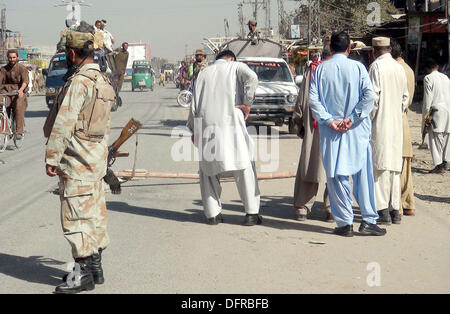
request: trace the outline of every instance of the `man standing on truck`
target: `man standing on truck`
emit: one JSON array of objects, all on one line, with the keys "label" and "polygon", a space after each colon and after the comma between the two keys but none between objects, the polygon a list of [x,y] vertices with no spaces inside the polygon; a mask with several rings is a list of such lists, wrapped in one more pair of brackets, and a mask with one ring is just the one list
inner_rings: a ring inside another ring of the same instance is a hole
[{"label": "man standing on truck", "polygon": [[13,106],[16,119],[16,128],[15,132],[16,140],[22,140],[24,132],[24,125],[25,113],[27,106],[27,88],[29,84],[29,76],[28,71],[24,65],[18,63],[18,50],[12,49],[8,51],[7,55],[9,63],[1,69],[1,76],[4,77],[4,84],[10,85],[11,88],[18,90],[18,96],[13,96],[11,105]]},{"label": "man standing on truck", "polygon": [[257,28],[257,21],[255,20],[249,20],[248,24],[249,30],[250,31],[248,35],[247,36],[248,39],[252,40],[252,44],[257,44],[261,36],[260,32]]}]

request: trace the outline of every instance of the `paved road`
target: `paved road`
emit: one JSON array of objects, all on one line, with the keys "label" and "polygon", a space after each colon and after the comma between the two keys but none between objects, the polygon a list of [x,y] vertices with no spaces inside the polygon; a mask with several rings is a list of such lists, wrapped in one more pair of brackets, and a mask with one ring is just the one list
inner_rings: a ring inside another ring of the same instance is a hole
[{"label": "paved road", "polygon": [[[234,183],[224,183],[223,199],[225,223],[217,226],[206,226],[202,211],[198,181],[164,179],[133,180],[124,184],[122,195],[107,195],[111,244],[104,254],[105,284],[97,287],[92,293],[351,293],[366,292],[375,293],[450,292],[450,286],[450,246],[448,240],[450,235],[448,206],[437,210],[427,202],[417,199],[418,209],[416,217],[405,217],[401,226],[388,226],[388,236],[380,238],[366,237],[340,238],[331,234],[335,224],[321,222],[318,202],[312,219],[302,223],[294,220],[291,205],[294,179],[261,182],[263,225],[248,228],[241,225],[244,215]],[[0,293],[51,293],[66,270],[66,263],[71,261],[70,247],[62,235],[59,218],[59,198],[54,193],[58,180],[46,176],[44,169],[44,140],[42,134],[42,127],[47,111],[43,97],[31,97],[27,114],[27,132],[24,147],[20,150],[10,150],[0,155],[0,176],[2,184],[0,207]],[[131,92],[126,84],[122,97],[125,105],[112,115],[112,138],[116,138],[127,121],[133,116],[145,125],[139,132],[138,143],[137,169],[166,172],[197,172],[197,163],[193,161],[174,161],[172,157],[183,143],[189,143],[189,138],[172,137],[177,127],[185,124],[187,110],[175,105],[176,90],[173,86],[159,87],[153,92]],[[258,140],[260,152],[271,152],[271,159],[265,159],[267,154],[260,154],[258,169],[275,165],[276,171],[296,171],[301,141],[282,130],[279,141],[271,140],[265,144]],[[115,170],[131,169],[135,147],[135,136],[122,147],[131,153],[129,158],[118,160],[114,166]],[[379,265],[380,277],[373,276]],[[369,282],[381,285],[371,286],[366,282],[369,276]],[[357,214],[356,230],[361,218]]]}]

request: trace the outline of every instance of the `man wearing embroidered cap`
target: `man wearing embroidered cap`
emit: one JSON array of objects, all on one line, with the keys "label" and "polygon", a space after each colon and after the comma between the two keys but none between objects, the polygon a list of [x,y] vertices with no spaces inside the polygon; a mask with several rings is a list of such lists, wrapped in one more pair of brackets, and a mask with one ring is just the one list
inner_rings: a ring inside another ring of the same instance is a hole
[{"label": "man wearing embroidered cap", "polygon": [[401,176],[402,166],[403,126],[402,117],[408,105],[409,95],[405,70],[391,55],[390,39],[385,37],[377,37],[372,40],[372,50],[375,60],[370,67],[369,72],[376,96],[374,108],[371,113],[372,125],[372,139],[375,185],[376,200],[380,224],[400,223]]},{"label": "man wearing embroidered cap", "polygon": [[66,56],[69,69],[66,83],[57,97],[57,102],[54,106],[57,113],[55,119],[51,120],[52,112],[44,125],[44,133],[48,140],[45,156],[47,174],[52,177],[59,175],[62,228],[65,236],[72,248],[72,254],[76,264],[74,271],[64,278],[65,283],[55,288],[55,293],[77,293],[81,291],[94,289],[95,283],[100,284],[104,281],[101,263],[101,254],[110,241],[106,229],[106,205],[102,179],[106,175],[108,149],[107,142],[109,134],[110,110],[115,98],[114,90],[109,81],[100,71],[99,65],[94,63],[94,46],[92,34],[71,31],[66,37]]}]

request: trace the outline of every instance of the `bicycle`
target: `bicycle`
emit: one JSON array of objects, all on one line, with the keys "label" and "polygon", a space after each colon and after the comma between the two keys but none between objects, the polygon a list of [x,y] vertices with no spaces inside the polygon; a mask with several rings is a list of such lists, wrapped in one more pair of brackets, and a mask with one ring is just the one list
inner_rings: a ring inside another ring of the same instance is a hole
[{"label": "bicycle", "polygon": [[17,90],[12,92],[0,94],[0,152],[4,152],[8,145],[8,140],[13,139],[15,145],[18,149],[22,147],[23,143],[23,134],[21,140],[17,139],[15,132],[16,126],[16,121],[14,111],[12,106],[10,106],[11,100],[9,97],[14,96],[18,96]]}]

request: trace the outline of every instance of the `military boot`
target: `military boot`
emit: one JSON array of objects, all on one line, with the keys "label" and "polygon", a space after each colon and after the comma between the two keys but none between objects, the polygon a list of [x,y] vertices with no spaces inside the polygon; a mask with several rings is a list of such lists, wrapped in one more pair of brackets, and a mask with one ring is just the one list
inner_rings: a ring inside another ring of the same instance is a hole
[{"label": "military boot", "polygon": [[55,288],[55,294],[73,294],[78,293],[82,291],[89,291],[94,289],[95,285],[92,273],[90,267],[92,256],[85,258],[78,258],[74,261],[79,265],[80,271],[79,273],[75,272],[71,273],[69,278],[67,278],[65,282]]},{"label": "military boot", "polygon": [[97,254],[92,255],[92,261],[90,267],[93,277],[95,284],[102,284],[104,283],[104,279],[102,266],[101,262],[102,258],[101,253],[102,255],[102,249],[99,249]]},{"label": "military boot", "polygon": [[[103,250],[99,249],[97,254],[93,254],[92,256],[92,260],[90,264],[90,268],[94,279],[95,284],[103,284],[104,282],[103,269],[102,270],[101,259],[102,259],[101,255]],[[65,282],[67,281],[68,274],[66,274],[62,277],[62,281]],[[76,268],[72,269],[75,270],[75,269]]]}]

